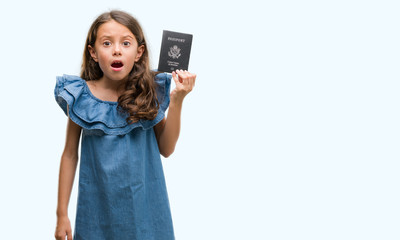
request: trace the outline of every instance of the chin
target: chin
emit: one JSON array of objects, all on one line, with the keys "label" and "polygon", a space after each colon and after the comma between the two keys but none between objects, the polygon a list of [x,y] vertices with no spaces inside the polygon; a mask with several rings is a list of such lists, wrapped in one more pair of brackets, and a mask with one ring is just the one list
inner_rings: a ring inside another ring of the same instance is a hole
[{"label": "chin", "polygon": [[105,76],[109,79],[113,81],[123,81],[127,80],[128,76],[129,75],[117,74],[119,75],[113,74],[111,75]]},{"label": "chin", "polygon": [[127,75],[126,77],[123,77],[119,78],[117,77],[113,78],[109,78],[113,81],[123,81],[127,80]]}]

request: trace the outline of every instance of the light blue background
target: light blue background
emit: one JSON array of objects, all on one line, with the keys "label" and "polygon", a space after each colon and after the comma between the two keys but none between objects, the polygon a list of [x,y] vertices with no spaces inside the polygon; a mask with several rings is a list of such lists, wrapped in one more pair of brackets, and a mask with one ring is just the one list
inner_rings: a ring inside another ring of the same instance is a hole
[{"label": "light blue background", "polygon": [[[194,34],[189,70],[198,74],[195,89],[184,102],[181,135],[174,154],[163,161],[177,240],[266,239],[270,240],[319,239],[400,239],[399,147],[400,141],[399,113],[400,7],[398,1],[254,1],[184,1],[7,1],[0,16],[2,52],[0,60],[1,79],[0,98],[1,119],[0,184],[1,194],[0,217],[1,239],[53,239],[55,229],[59,162],[65,139],[66,118],[54,100],[55,75],[79,73],[85,38],[91,23],[102,12],[116,8],[130,12],[141,22],[149,43],[153,67],[157,67],[163,29]],[[77,192],[76,177],[70,203],[69,216],[74,223]]]}]

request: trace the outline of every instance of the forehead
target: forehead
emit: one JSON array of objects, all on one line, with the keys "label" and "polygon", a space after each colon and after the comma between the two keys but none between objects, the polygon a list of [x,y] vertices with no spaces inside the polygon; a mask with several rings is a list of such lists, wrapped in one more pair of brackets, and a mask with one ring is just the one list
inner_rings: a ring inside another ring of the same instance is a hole
[{"label": "forehead", "polygon": [[114,20],[111,20],[99,26],[97,33],[97,38],[106,37],[114,37],[129,36],[134,38],[134,36],[132,32],[125,26],[119,23]]}]

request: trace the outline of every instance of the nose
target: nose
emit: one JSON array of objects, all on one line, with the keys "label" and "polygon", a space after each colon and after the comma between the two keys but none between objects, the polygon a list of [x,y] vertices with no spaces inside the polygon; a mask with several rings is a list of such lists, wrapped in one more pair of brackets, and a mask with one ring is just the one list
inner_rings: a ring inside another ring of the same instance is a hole
[{"label": "nose", "polygon": [[119,45],[117,44],[115,44],[113,50],[113,55],[116,56],[121,55],[121,49]]}]

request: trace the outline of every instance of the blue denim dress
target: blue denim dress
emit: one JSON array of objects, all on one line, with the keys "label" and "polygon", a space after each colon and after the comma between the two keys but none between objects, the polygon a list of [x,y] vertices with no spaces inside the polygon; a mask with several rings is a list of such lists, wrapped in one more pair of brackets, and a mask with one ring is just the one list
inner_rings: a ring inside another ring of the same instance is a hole
[{"label": "blue denim dress", "polygon": [[56,78],[55,97],[57,102],[64,112],[74,122],[82,127],[81,151],[80,158],[78,199],[74,235],[74,240],[175,240],[169,202],[160,154],[153,127],[164,118],[165,112],[169,105],[170,100],[169,93],[172,76],[162,73],[155,77],[157,96],[160,103],[157,117],[152,121],[144,120],[131,124],[126,123],[127,114],[119,110],[117,102],[104,101],[97,98],[92,94],[85,81],[78,76],[64,75]]}]

